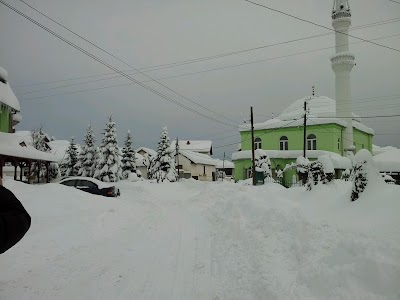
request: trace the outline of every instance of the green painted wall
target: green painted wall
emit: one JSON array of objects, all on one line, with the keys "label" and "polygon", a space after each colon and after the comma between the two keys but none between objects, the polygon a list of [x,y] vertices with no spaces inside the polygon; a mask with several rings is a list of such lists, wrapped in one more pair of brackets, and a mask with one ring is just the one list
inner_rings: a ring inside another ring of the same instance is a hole
[{"label": "green painted wall", "polygon": [[[259,137],[262,142],[262,149],[267,150],[280,150],[280,138],[285,135],[288,139],[288,150],[303,150],[303,127],[293,127],[291,128],[284,128],[271,131],[273,129],[260,130],[256,130],[254,134],[255,138]],[[317,150],[323,150],[338,153],[336,154],[343,155],[343,142],[342,138],[344,134],[344,128],[337,124],[326,124],[322,125],[311,125],[307,126],[307,135],[314,134],[317,139]],[[354,128],[353,136],[356,147],[356,152],[364,148],[372,152],[373,135],[362,132]],[[235,180],[242,180],[246,179],[246,169],[251,168],[251,159],[235,160]],[[241,136],[242,151],[251,150],[251,135],[249,131],[247,132],[240,132]],[[288,164],[292,163],[296,159],[271,159],[272,169],[283,168]],[[291,181],[292,177],[296,172],[293,170],[287,172],[284,176],[284,181]]]},{"label": "green painted wall", "polygon": [[[267,150],[280,150],[280,138],[285,135],[288,139],[288,150],[299,150],[303,149],[303,127],[295,127],[293,128],[284,128],[272,131],[270,130],[256,130],[254,134],[255,138],[259,137],[262,141],[262,149]],[[314,134],[317,138],[317,150],[324,150],[334,152],[341,154],[341,142],[338,150],[338,139],[341,139],[341,126],[334,124],[323,125],[307,126],[307,135]],[[249,132],[241,132],[242,150],[251,150],[251,140]]]},{"label": "green painted wall", "polygon": [[9,132],[9,121],[10,115],[8,110],[4,108],[1,108],[0,111],[0,132]]}]

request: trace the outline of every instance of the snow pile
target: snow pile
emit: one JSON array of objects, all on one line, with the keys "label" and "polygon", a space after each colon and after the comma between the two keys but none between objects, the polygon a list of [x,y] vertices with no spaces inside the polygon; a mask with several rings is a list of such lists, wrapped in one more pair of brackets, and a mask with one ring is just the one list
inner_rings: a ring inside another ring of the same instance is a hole
[{"label": "snow pile", "polygon": [[156,184],[146,181],[132,183],[124,181],[116,183],[121,191],[121,197],[111,199],[86,193],[57,184],[31,186],[6,179],[5,185],[13,191],[32,216],[32,227],[19,244],[1,256],[2,269],[8,271],[0,272],[1,291],[0,298],[9,300],[30,299],[392,299],[399,298],[400,266],[400,202],[398,198],[400,186],[386,185],[362,194],[359,201],[350,203],[351,183],[341,181],[328,185],[319,185],[309,192],[302,188],[287,189],[272,183],[257,187],[219,182],[211,183],[183,180],[175,184]]},{"label": "snow pile", "polygon": [[322,164],[324,172],[327,173],[331,173],[333,174],[335,172],[333,163],[329,156],[325,155],[321,155],[323,156],[318,157],[318,161]]},{"label": "snow pile", "polygon": [[390,149],[388,150],[383,152],[373,157],[374,160],[376,165],[380,172],[400,172],[400,149]]}]

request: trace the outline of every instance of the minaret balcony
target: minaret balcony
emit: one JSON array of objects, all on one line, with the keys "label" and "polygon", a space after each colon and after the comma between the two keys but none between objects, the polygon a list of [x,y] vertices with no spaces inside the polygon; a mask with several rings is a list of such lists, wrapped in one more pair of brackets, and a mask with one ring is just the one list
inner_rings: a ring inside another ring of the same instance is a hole
[{"label": "minaret balcony", "polygon": [[351,12],[346,10],[342,10],[334,12],[332,14],[332,19],[334,20],[344,18],[350,18],[351,16]]},{"label": "minaret balcony", "polygon": [[340,64],[349,64],[353,66],[354,66],[355,55],[349,52],[342,52],[335,54],[331,59],[332,66]]}]

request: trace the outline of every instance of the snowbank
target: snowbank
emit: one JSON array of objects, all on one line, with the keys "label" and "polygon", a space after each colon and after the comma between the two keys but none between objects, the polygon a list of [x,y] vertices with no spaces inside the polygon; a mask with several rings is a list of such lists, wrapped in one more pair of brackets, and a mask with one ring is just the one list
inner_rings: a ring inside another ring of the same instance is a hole
[{"label": "snowbank", "polygon": [[391,149],[383,152],[373,157],[376,165],[380,172],[400,172],[400,149]]},{"label": "snowbank", "polygon": [[0,298],[9,300],[22,299],[272,299],[397,299],[400,279],[400,202],[398,198],[400,187],[392,185],[377,185],[367,193],[363,193],[358,201],[350,203],[351,182],[336,181],[330,185],[319,185],[309,192],[302,188],[287,189],[275,183],[256,187],[220,182],[213,183],[185,180],[172,184],[156,184],[145,181],[133,183],[122,181],[117,184],[121,191],[121,197],[112,199],[89,194],[57,184],[30,186],[6,179],[5,185],[15,193],[32,216],[32,227],[21,242],[1,256],[2,269],[8,271],[0,273]]}]

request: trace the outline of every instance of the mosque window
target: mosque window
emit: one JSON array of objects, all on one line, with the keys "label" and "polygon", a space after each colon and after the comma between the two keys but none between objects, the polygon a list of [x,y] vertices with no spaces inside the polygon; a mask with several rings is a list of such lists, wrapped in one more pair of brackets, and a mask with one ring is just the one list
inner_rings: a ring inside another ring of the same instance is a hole
[{"label": "mosque window", "polygon": [[307,149],[310,150],[317,150],[317,140],[315,135],[314,134],[310,134],[307,138]]},{"label": "mosque window", "polygon": [[282,136],[280,139],[280,150],[288,150],[288,138],[286,136]]},{"label": "mosque window", "polygon": [[254,148],[257,149],[262,149],[262,143],[261,138],[257,137],[258,138],[255,138],[254,144]]}]

